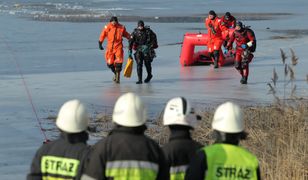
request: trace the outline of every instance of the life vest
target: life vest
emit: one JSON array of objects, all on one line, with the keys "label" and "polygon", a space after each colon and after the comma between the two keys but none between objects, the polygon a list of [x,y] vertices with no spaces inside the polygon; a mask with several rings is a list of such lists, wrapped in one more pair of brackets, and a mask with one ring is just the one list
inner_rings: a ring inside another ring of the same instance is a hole
[{"label": "life vest", "polygon": [[258,161],[256,157],[248,151],[242,147],[228,144],[216,144],[203,148],[204,153],[206,154],[207,164],[207,170],[205,179],[217,179],[217,180],[221,179],[225,180],[230,179],[242,179],[257,180],[257,175]]}]

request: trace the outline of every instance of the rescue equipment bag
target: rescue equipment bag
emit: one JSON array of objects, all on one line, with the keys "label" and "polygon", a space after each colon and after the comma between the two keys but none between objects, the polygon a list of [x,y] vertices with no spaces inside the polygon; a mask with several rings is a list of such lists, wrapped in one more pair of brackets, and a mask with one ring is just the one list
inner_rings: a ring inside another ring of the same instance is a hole
[{"label": "rescue equipment bag", "polygon": [[156,33],[155,33],[149,28],[148,28],[150,32],[150,39],[152,44],[152,48],[155,49],[159,48],[158,47],[158,44],[157,37]]},{"label": "rescue equipment bag", "polygon": [[254,31],[248,27],[245,27],[246,31],[250,33],[254,38],[255,39],[253,44],[250,48],[249,46],[249,51],[251,52],[255,52],[257,43],[256,37]]},{"label": "rescue equipment bag", "polygon": [[130,78],[132,73],[133,67],[133,59],[130,57],[129,57],[126,64],[124,71],[124,77]]}]

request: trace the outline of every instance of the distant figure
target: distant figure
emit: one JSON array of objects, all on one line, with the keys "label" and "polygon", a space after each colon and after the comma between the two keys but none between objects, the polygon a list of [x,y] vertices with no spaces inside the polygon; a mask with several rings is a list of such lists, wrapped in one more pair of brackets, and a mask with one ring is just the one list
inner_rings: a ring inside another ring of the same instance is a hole
[{"label": "distant figure", "polygon": [[143,67],[143,63],[145,64],[147,75],[146,79],[143,81],[146,83],[150,82],[153,76],[152,73],[152,68],[151,64],[154,58],[155,57],[156,57],[154,49],[158,47],[157,42],[156,35],[150,28],[150,27],[144,25],[144,23],[142,20],[138,21],[137,28],[135,28],[131,35],[131,38],[129,42],[129,53],[130,57],[132,54],[132,50],[135,49],[136,51],[134,55],[137,65],[137,70],[138,80],[135,84],[142,84]]},{"label": "distant figure", "polygon": [[94,146],[94,150],[92,151],[90,159],[84,175],[82,176],[82,180],[91,180],[95,179],[99,180],[106,179],[121,179],[144,180],[164,180],[169,178],[169,174],[165,158],[163,152],[159,146],[155,141],[144,135],[144,131],[146,130],[146,111],[143,103],[140,97],[133,93],[127,93],[121,96],[120,96],[115,105],[112,119],[116,126],[107,137],[101,140]]},{"label": "distant figure", "polygon": [[192,159],[187,171],[185,179],[188,180],[199,180],[208,179],[206,180],[218,179],[228,180],[235,179],[245,179],[254,180],[261,179],[259,165],[257,157],[244,148],[238,145],[241,139],[246,139],[247,135],[244,131],[244,124],[242,115],[242,111],[239,106],[231,102],[227,102],[222,104],[217,108],[213,118],[212,127],[214,131],[216,140],[214,144],[204,148]]},{"label": "distant figure", "polygon": [[86,142],[88,139],[88,133],[86,132],[88,125],[88,115],[85,106],[78,100],[73,100],[65,102],[61,108],[58,115],[56,122],[57,126],[61,132],[60,136],[57,140],[49,142],[43,144],[37,152],[32,162],[30,174],[28,174],[27,179],[30,180],[44,179],[48,180],[55,179],[80,179],[81,174],[84,169],[84,163],[87,158],[88,153],[89,149]]},{"label": "distant figure", "polygon": [[164,111],[163,122],[164,126],[168,126],[171,133],[169,138],[169,142],[163,146],[163,150],[166,156],[170,170],[170,180],[184,180],[186,170],[191,159],[202,146],[201,144],[195,141],[191,138],[190,131],[197,125],[197,121],[202,118],[195,114],[193,108],[190,107],[190,103],[183,97],[177,97],[170,100],[167,104]]},{"label": "distant figure", "polygon": [[210,10],[208,16],[205,20],[205,24],[208,31],[209,38],[208,47],[208,51],[211,58],[212,56],[212,58],[214,62],[214,68],[218,68],[218,64],[221,48],[221,47],[223,43],[222,35],[222,31],[224,31],[228,29],[226,26],[222,25],[222,22],[220,18],[216,15],[215,11],[211,10],[211,12]]},{"label": "distant figure", "polygon": [[222,25],[226,26],[228,28],[235,28],[236,22],[236,18],[233,16],[232,16],[230,12],[226,12],[224,16],[223,15],[221,19],[222,21]]},{"label": "distant figure", "polygon": [[123,59],[123,44],[122,42],[124,37],[128,39],[130,38],[130,34],[127,32],[125,27],[118,22],[118,18],[114,16],[110,18],[110,23],[107,24],[102,31],[99,38],[99,47],[101,50],[105,50],[104,49],[102,45],[106,37],[107,37],[108,44],[107,45],[107,49],[105,54],[105,58],[107,65],[111,70],[114,74],[114,78],[113,79],[116,83],[120,83],[120,73],[122,69]]},{"label": "distant figure", "polygon": [[239,20],[236,24],[236,27],[234,32],[231,36],[227,46],[228,49],[232,49],[232,45],[235,40],[236,44],[236,50],[235,63],[235,67],[241,75],[242,77],[240,81],[241,84],[247,84],[248,77],[249,73],[249,64],[252,60],[254,56],[252,52],[255,52],[256,46],[256,40],[254,32],[249,28],[244,26]]}]

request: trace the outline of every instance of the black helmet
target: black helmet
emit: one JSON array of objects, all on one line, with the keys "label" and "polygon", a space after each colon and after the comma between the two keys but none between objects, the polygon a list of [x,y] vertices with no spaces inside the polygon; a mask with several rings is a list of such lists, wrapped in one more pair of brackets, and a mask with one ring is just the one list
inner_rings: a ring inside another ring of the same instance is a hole
[{"label": "black helmet", "polygon": [[209,16],[210,15],[216,16],[216,14],[214,10],[210,10],[209,12]]},{"label": "black helmet", "polygon": [[241,21],[237,21],[236,24],[236,26],[238,26],[242,28],[243,28],[243,23]]},{"label": "black helmet", "polygon": [[231,13],[230,12],[226,12],[225,14],[225,18],[228,19],[231,17]]},{"label": "black helmet", "polygon": [[110,22],[114,22],[112,21],[118,22],[118,18],[116,16],[112,16],[110,20]]},{"label": "black helmet", "polygon": [[144,21],[140,20],[139,20],[137,24],[139,28],[140,27],[144,27]]}]

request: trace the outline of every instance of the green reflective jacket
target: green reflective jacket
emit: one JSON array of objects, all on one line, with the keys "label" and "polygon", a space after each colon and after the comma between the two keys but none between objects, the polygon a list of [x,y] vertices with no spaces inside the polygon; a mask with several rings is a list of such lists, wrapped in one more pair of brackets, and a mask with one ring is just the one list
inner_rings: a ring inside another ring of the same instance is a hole
[{"label": "green reflective jacket", "polygon": [[251,153],[242,147],[228,144],[216,144],[203,148],[203,150],[206,153],[208,169],[206,173],[205,179],[209,179],[238,180],[242,179],[257,180],[257,175],[258,161],[256,157]]}]

